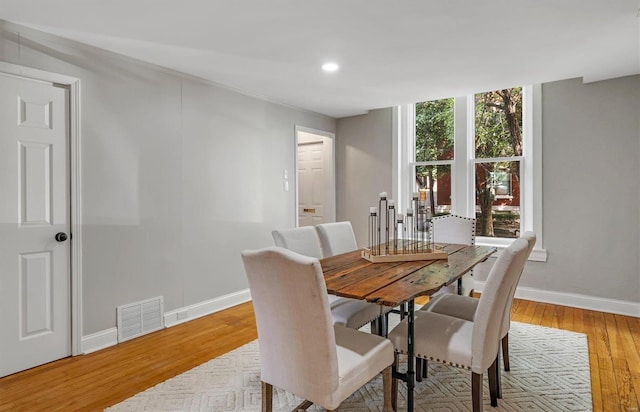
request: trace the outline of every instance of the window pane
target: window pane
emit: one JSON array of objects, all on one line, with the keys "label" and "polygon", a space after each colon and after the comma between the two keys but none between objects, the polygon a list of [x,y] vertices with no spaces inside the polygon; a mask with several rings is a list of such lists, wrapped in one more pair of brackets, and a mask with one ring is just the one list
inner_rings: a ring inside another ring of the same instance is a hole
[{"label": "window pane", "polygon": [[505,89],[489,92],[475,94],[475,158],[488,158],[518,156],[522,156],[522,87]]},{"label": "window pane", "polygon": [[[419,192],[420,207],[426,207],[426,209],[432,211],[433,216],[445,215],[451,213],[451,165],[435,165],[433,166],[416,166],[416,192]],[[433,187],[433,196],[428,192],[429,187]]]},{"label": "window pane", "polygon": [[453,159],[454,139],[454,98],[448,98],[440,100],[416,103],[415,107],[416,123],[416,145],[415,150],[417,162],[424,161],[449,160]]},{"label": "window pane", "polygon": [[475,171],[476,187],[476,232],[478,236],[517,238],[520,234],[520,162],[515,160],[510,162],[492,162],[476,163]]}]

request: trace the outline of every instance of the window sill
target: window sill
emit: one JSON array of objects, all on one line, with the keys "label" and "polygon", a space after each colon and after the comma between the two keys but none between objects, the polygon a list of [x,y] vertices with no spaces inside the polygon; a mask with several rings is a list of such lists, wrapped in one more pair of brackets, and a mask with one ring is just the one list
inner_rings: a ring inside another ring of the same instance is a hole
[{"label": "window sill", "polygon": [[[476,245],[481,246],[486,246],[495,247],[498,249],[496,253],[491,256],[492,258],[496,258],[500,255],[502,250],[506,249],[512,240],[510,239],[498,239],[484,240],[488,238],[484,238],[484,239],[480,241],[476,240]],[[546,262],[548,254],[546,249],[534,248],[532,252],[528,259],[529,261]]]}]

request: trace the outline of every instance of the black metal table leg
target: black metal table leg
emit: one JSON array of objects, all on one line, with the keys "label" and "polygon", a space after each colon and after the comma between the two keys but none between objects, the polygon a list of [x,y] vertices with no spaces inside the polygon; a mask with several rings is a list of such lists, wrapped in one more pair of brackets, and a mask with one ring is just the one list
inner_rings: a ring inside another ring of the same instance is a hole
[{"label": "black metal table leg", "polygon": [[415,364],[414,347],[414,301],[413,299],[408,302],[408,314],[407,318],[408,326],[407,336],[408,342],[407,348],[408,352],[407,367],[407,412],[413,412],[414,406],[414,396],[415,374],[414,368]]}]

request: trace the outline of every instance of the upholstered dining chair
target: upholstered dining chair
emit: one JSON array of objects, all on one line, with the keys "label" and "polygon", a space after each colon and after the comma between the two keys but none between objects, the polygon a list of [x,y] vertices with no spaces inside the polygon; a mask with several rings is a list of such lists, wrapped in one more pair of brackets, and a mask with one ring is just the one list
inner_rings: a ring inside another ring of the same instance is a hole
[{"label": "upholstered dining chair", "polygon": [[[475,245],[476,219],[450,214],[433,218],[433,238],[434,242],[470,245]],[[463,284],[463,277],[457,281],[457,287],[453,284],[443,288],[433,296],[444,293],[454,293],[463,294]]]},{"label": "upholstered dining chair", "polygon": [[336,222],[320,224],[316,225],[316,229],[322,246],[323,252],[325,257],[332,256],[353,251],[358,249],[356,240],[351,223],[348,221],[344,221],[340,222]]},{"label": "upholstered dining chair", "polygon": [[[500,342],[500,329],[503,316],[512,287],[517,281],[527,258],[528,242],[521,238],[514,241],[505,249],[497,259],[489,274],[482,294],[479,300],[474,320],[472,321],[429,311],[416,311],[414,326],[414,351],[416,357],[444,363],[471,371],[472,403],[474,412],[481,412],[483,407],[482,382],[483,374],[488,371],[491,405],[497,407],[497,382],[496,363]],[[407,353],[407,320],[405,319],[390,332],[389,337],[393,344],[397,353]],[[394,399],[397,392],[397,385],[394,380]]]},{"label": "upholstered dining chair", "polygon": [[[458,215],[451,214],[433,218],[432,222],[433,226],[433,238],[434,242],[459,244],[468,245],[475,245],[476,219]],[[456,293],[459,295],[466,295],[470,292],[471,288],[464,288],[463,285],[472,275],[472,271],[462,278],[458,279],[457,284],[452,284],[444,287],[430,297],[430,301],[442,295]],[[416,359],[416,380],[419,381],[427,377],[427,361],[423,359]]]},{"label": "upholstered dining chair", "polygon": [[[319,237],[323,252],[324,257],[328,257],[357,250],[358,248],[354,232],[351,223],[347,221],[319,224],[315,226]],[[375,318],[369,318],[372,323],[371,328],[372,333],[386,334],[386,322],[381,324],[384,315],[392,309],[382,305],[367,303],[367,305],[374,306],[376,310],[372,309],[368,312],[369,316],[375,316]]]},{"label": "upholstered dining chair", "polygon": [[384,411],[391,411],[391,366],[394,360],[394,350],[389,340],[379,336],[332,324],[329,302],[321,267],[317,258],[304,256],[280,247],[270,247],[265,249],[241,252],[253,302],[258,334],[262,389],[262,412],[272,411],[273,385],[306,400],[294,410],[305,409],[314,403],[330,410],[336,410],[343,401],[362,386],[382,372],[384,393]]},{"label": "upholstered dining chair", "polygon": [[[436,297],[421,308],[420,311],[426,311],[438,313],[455,317],[471,321],[475,319],[477,309],[479,302],[478,298],[467,296],[461,296],[453,294],[444,294]],[[513,301],[518,282],[524,268],[523,264],[523,268],[509,291],[509,295],[503,316],[499,335],[501,340],[504,368],[505,371],[510,371],[510,366],[508,344],[508,334],[511,322],[511,314]],[[527,230],[521,237],[527,241],[527,250],[526,255],[528,259],[536,243],[536,233]],[[498,370],[498,397],[501,397],[500,375]],[[426,365],[421,365],[422,371],[426,371]]]},{"label": "upholstered dining chair", "polygon": [[301,227],[273,230],[272,235],[275,245],[291,250],[302,255],[321,259],[323,255],[321,244],[314,226],[303,226]]},{"label": "upholstered dining chair", "polygon": [[[329,295],[329,300],[334,324],[339,324],[351,328],[358,329],[367,324],[377,320],[381,313],[381,305],[379,305],[361,300]],[[305,226],[295,228],[273,230],[272,235],[275,245],[285,248],[306,256],[314,257],[319,259],[326,256],[323,251],[315,226]],[[372,325],[372,331],[377,332],[377,327]]]}]

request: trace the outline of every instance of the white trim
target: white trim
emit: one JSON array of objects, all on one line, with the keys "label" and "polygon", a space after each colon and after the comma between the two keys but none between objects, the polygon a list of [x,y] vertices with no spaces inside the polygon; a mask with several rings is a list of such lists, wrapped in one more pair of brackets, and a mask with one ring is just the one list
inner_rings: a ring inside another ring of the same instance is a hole
[{"label": "white trim", "polygon": [[0,72],[1,72],[37,80],[61,84],[69,85],[79,81],[79,79],[61,74],[49,72],[28,67],[18,65],[1,61],[0,62]]},{"label": "white trim", "polygon": [[470,194],[473,187],[472,177],[466,171],[469,167],[469,153],[473,149],[473,145],[468,142],[467,136],[469,132],[468,128],[474,126],[468,124],[468,119],[473,119],[466,104],[466,97],[456,97],[454,100],[454,165],[452,166],[451,183],[451,202],[452,206],[451,213],[457,215],[470,218],[475,218],[473,207],[470,201]]},{"label": "white trim", "polygon": [[[251,299],[249,288],[240,291],[222,296],[217,298],[167,312],[164,315],[164,327],[167,328],[238,305],[250,301]],[[118,344],[118,329],[114,327],[82,337],[81,342],[81,354],[87,354]],[[186,313],[187,316],[179,320],[177,319],[179,314]]]},{"label": "white trim", "polygon": [[[391,194],[393,199],[401,199],[400,193],[402,180],[401,179],[400,170],[402,162],[400,157],[402,152],[401,145],[402,144],[401,139],[402,134],[401,130],[401,126],[399,121],[400,111],[401,110],[399,106],[394,106],[392,109],[392,117],[391,121],[392,127],[391,133],[392,141],[392,189]],[[397,204],[399,210],[403,210],[402,205],[399,201]]]},{"label": "white trim", "polygon": [[116,345],[118,342],[118,337],[117,335],[118,331],[116,327],[114,327],[109,329],[101,331],[82,337],[81,342],[81,354],[87,354]]},{"label": "white trim", "polygon": [[[517,287],[515,295],[516,298],[571,307],[636,317],[640,317],[640,303],[636,302],[612,299],[569,293],[550,291],[526,287]],[[481,293],[484,287],[485,281],[474,281],[474,290]]]},{"label": "white trim", "polygon": [[[251,300],[249,288],[240,291],[202,302],[167,312],[164,315],[164,319],[165,327],[171,327],[194,319],[214,313]],[[182,318],[178,320],[178,313]]]},{"label": "white trim", "polygon": [[[295,171],[293,171],[295,192],[294,200],[295,202],[294,208],[295,214],[295,227],[299,226],[299,213],[298,209],[299,205],[298,178],[298,148],[299,140],[298,136],[299,132],[303,132],[326,137],[330,142],[330,162],[331,167],[329,171],[331,175],[326,177],[330,180],[331,186],[328,195],[327,204],[331,207],[325,209],[326,222],[335,222],[337,214],[336,177],[336,135],[332,132],[295,125],[294,130],[294,163]],[[291,177],[291,172],[288,173]]]},{"label": "white trim", "polygon": [[81,124],[81,88],[80,81],[78,80],[69,85],[70,105],[70,151],[71,197],[70,201],[71,211],[71,277],[72,299],[72,355],[82,354],[82,326],[83,322],[82,285],[82,247],[83,243],[82,228],[82,187]]},{"label": "white trim", "polygon": [[519,162],[523,162],[524,158],[524,156],[514,156],[510,157],[505,157],[483,158],[474,158],[473,160],[473,164],[486,163],[508,162],[513,162],[517,161]]},{"label": "white trim", "polygon": [[0,61],[0,72],[32,79],[54,83],[69,87],[69,137],[70,151],[69,155],[70,171],[70,208],[71,212],[70,223],[72,237],[70,254],[71,300],[71,354],[75,356],[83,353],[82,318],[82,224],[81,200],[82,198],[81,169],[81,100],[80,79],[64,75],[31,68]]},{"label": "white trim", "polygon": [[[488,246],[497,248],[497,252],[491,255],[490,258],[496,258],[500,256],[502,251],[508,247],[515,239],[501,238],[476,237],[476,245],[481,246]],[[534,248],[531,253],[528,259],[529,261],[546,262],[548,254],[546,249]]]},{"label": "white trim", "polygon": [[411,127],[415,122],[415,106],[411,104],[396,106],[396,118],[391,118],[397,122],[393,129],[398,134],[396,138],[398,147],[397,160],[394,171],[398,180],[397,183],[397,192],[393,192],[393,198],[397,200],[396,206],[398,210],[404,210],[410,206],[410,198],[413,191],[413,183],[415,179],[414,170],[406,166],[414,162],[415,143],[415,127]]},{"label": "white trim", "polygon": [[[540,248],[544,247],[543,240],[543,192],[542,188],[543,182],[543,157],[542,146],[543,142],[542,133],[542,88],[541,84],[535,84],[531,86],[532,96],[532,126],[531,130],[532,134],[529,148],[533,154],[528,158],[533,161],[525,162],[525,167],[531,167],[534,171],[528,175],[532,177],[532,183],[533,201],[531,206],[533,217],[533,221],[525,221],[524,231],[534,231],[537,237],[536,246]],[[526,225],[530,222],[534,225],[531,228]]]}]

